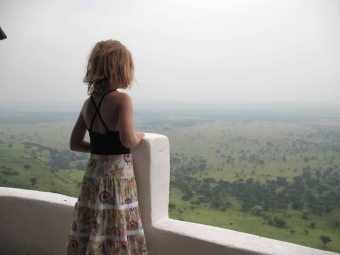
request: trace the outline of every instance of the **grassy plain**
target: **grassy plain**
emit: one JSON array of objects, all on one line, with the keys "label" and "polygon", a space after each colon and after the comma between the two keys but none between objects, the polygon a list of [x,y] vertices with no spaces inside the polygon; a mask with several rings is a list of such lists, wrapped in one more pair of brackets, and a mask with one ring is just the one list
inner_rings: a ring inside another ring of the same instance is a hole
[{"label": "grassy plain", "polygon": [[[160,114],[151,117],[147,114],[136,118],[136,129],[154,133],[160,133],[169,136],[171,155],[180,159],[180,163],[171,165],[172,175],[181,165],[185,167],[198,158],[206,160],[206,170],[186,174],[201,181],[205,178],[234,182],[251,178],[262,183],[282,177],[286,178],[288,182],[292,182],[294,177],[302,174],[305,167],[309,166],[314,174],[317,169],[323,171],[329,167],[340,166],[340,154],[324,149],[327,144],[336,144],[340,146],[340,120],[336,118],[311,118],[303,119],[286,117],[282,120],[263,118],[242,118],[231,116],[217,115],[195,116],[175,114],[168,115]],[[0,124],[0,185],[55,192],[77,197],[83,171],[75,169],[76,162],[71,162],[69,169],[57,169],[51,165],[49,150],[39,150],[36,146],[24,147],[24,142],[31,142],[62,151],[67,150],[69,138],[73,125],[73,121],[39,122],[12,123],[8,122]],[[292,210],[290,207],[284,210],[276,210],[268,212],[272,217],[276,216],[284,219],[287,223],[283,229],[268,225],[266,220],[259,216],[242,210],[240,201],[230,195],[227,200],[233,205],[224,211],[214,209],[207,203],[201,203],[193,208],[191,203],[182,199],[184,192],[173,185],[170,191],[170,201],[177,206],[169,212],[171,218],[215,226],[295,243],[319,249],[324,249],[319,239],[320,235],[332,236],[333,241],[326,245],[326,250],[340,252],[340,227],[334,225],[335,220],[340,220],[340,207],[320,216],[311,214],[307,220],[301,219],[301,210]],[[262,165],[248,160],[252,154],[258,160],[264,160]],[[297,152],[292,143],[302,141]],[[310,222],[316,222],[316,228],[309,228]],[[30,179],[36,178],[35,185]],[[24,165],[31,165],[27,170]],[[268,147],[268,142],[274,145]],[[79,162],[86,163],[86,159]]]},{"label": "grassy plain", "polygon": [[[260,217],[247,213],[241,211],[237,206],[224,212],[212,209],[209,208],[209,205],[203,205],[196,207],[194,211],[190,209],[191,204],[181,200],[182,192],[177,189],[171,189],[171,201],[176,204],[176,210],[170,211],[170,217],[174,219],[180,219],[185,221],[214,226],[261,236],[293,243],[324,250],[323,246],[319,239],[319,235],[327,235],[332,237],[333,241],[326,246],[326,250],[340,253],[339,240],[340,233],[339,228],[332,227],[332,219],[340,215],[336,213],[328,214],[321,222],[318,216],[313,216],[307,221],[301,219],[301,212],[297,212],[293,210],[287,210],[284,212],[275,212],[275,215],[279,216],[286,220],[289,224],[284,228],[278,228],[268,225],[267,222]],[[318,222],[316,229],[311,229],[309,226],[309,222],[314,222]],[[185,210],[183,214],[180,214],[177,209]],[[290,233],[291,228],[295,230],[294,234]],[[305,234],[304,229],[309,231],[308,235]],[[233,202],[237,205],[237,200]]]},{"label": "grassy plain", "polygon": [[[324,144],[334,144],[340,147],[340,121],[336,119],[309,119],[298,121],[276,121],[260,120],[256,121],[228,120],[219,119],[207,122],[194,118],[192,122],[198,121],[198,124],[183,126],[169,123],[154,126],[156,132],[166,134],[170,140],[171,154],[180,159],[179,165],[189,166],[190,162],[199,156],[207,161],[207,168],[204,172],[192,173],[184,173],[199,180],[206,178],[213,178],[217,181],[221,180],[235,182],[240,179],[246,179],[251,178],[263,184],[278,177],[285,177],[290,184],[295,176],[301,175],[307,166],[314,172],[321,168],[321,172],[330,167],[336,167],[340,165],[340,154],[333,151],[324,150]],[[323,249],[340,252],[340,227],[335,225],[335,221],[340,221],[340,214],[339,207],[331,212],[319,216],[311,214],[306,220],[302,218],[301,210],[293,210],[289,207],[284,210],[274,210],[267,213],[272,217],[279,217],[288,222],[284,228],[279,228],[269,225],[262,217],[241,210],[241,202],[233,197],[228,198],[232,206],[225,211],[213,210],[208,203],[202,203],[192,208],[194,199],[183,201],[184,192],[175,187],[171,187],[170,201],[177,207],[169,211],[171,218],[226,228],[266,237],[286,241],[319,249]],[[264,164],[251,163],[247,160],[239,160],[245,155],[251,155],[264,160]],[[319,239],[320,235],[331,236],[333,240],[325,248]],[[294,149],[293,144],[300,141],[302,144],[299,150]],[[339,194],[339,184],[333,189]],[[309,227],[312,222],[317,223],[315,228]],[[228,156],[234,163],[227,164]],[[267,142],[271,142],[273,147],[268,148]],[[173,164],[172,171],[176,168]]]}]

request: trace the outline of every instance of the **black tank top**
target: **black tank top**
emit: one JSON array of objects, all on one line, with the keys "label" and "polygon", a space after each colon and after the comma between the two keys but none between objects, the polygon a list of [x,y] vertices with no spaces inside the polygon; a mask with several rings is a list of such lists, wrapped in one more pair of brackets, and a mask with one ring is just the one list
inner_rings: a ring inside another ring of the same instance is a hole
[{"label": "black tank top", "polygon": [[[109,93],[117,90],[110,90],[103,95],[97,107],[94,100],[91,95],[90,99],[96,111],[91,122],[91,126],[88,130],[90,138],[91,148],[91,154],[108,155],[130,154],[130,149],[125,147],[121,142],[120,139],[119,131],[109,131],[99,111],[102,102],[104,97]],[[107,132],[103,134],[97,133],[92,131],[92,127],[95,119],[97,115],[105,128]]]}]

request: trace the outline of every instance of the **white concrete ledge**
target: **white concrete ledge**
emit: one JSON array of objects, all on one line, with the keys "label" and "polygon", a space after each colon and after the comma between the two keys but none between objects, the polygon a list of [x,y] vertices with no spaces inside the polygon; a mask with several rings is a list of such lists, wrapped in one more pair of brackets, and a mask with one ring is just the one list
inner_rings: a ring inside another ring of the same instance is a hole
[{"label": "white concrete ledge", "polygon": [[158,238],[157,239],[158,247],[165,246],[168,248],[162,253],[160,249],[157,254],[169,255],[174,254],[182,255],[189,254],[194,254],[235,255],[319,255],[334,255],[339,253],[329,252],[294,244],[276,240],[231,230],[225,229],[193,223],[180,221],[171,219],[167,219],[160,221],[153,227],[153,231],[157,233]]},{"label": "white concrete ledge", "polygon": [[76,202],[76,198],[66,196],[52,193],[8,188],[0,188],[0,255],[44,255],[63,254],[66,250],[66,246],[72,218],[72,212]]},{"label": "white concrete ledge", "polygon": [[[150,255],[205,255],[209,254],[220,255],[333,255],[337,253],[323,251],[289,243],[234,231],[205,225],[169,219],[168,214],[170,170],[170,160],[168,137],[154,134],[147,134],[140,145],[133,149],[133,159],[138,187],[139,198],[145,232],[149,249]],[[64,254],[70,227],[74,205],[76,198],[51,193],[7,188],[0,188],[0,255],[59,255]]]}]

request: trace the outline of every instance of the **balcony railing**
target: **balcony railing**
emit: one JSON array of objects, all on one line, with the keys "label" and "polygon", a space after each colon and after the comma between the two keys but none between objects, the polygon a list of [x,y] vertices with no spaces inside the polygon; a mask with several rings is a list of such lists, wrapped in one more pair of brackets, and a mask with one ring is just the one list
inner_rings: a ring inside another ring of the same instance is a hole
[{"label": "balcony railing", "polygon": [[[150,255],[188,255],[192,254],[235,255],[253,255],[257,254],[266,255],[329,255],[337,253],[323,251],[285,242],[230,230],[199,224],[169,219],[168,214],[170,172],[169,145],[167,137],[155,134],[147,134],[144,140],[133,151],[133,160],[138,187],[140,207],[142,212],[142,217]],[[65,253],[67,240],[70,229],[71,220],[76,198],[52,193],[8,188],[0,188],[0,255],[59,255]]]}]

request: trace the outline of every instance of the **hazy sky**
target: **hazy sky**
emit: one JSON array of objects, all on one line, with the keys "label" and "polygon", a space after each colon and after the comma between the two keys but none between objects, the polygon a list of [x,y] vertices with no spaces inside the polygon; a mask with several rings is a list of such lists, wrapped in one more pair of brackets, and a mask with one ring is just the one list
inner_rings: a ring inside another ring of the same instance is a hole
[{"label": "hazy sky", "polygon": [[133,97],[135,108],[151,107],[158,108],[173,105],[184,108],[189,104],[193,105],[249,103],[278,103],[288,105],[340,106],[340,0],[145,0],[110,0],[96,1],[56,0],[0,0],[0,25],[9,38],[0,42],[0,68],[1,102],[21,104],[50,104],[61,108],[70,105],[80,107],[87,96],[86,87],[82,82],[87,58],[94,43],[101,40],[117,39],[127,46],[133,54],[136,68],[135,78],[138,82],[129,93]]}]

